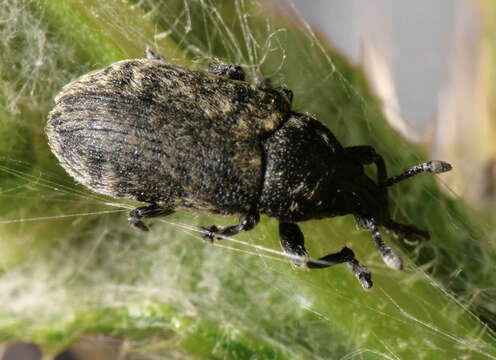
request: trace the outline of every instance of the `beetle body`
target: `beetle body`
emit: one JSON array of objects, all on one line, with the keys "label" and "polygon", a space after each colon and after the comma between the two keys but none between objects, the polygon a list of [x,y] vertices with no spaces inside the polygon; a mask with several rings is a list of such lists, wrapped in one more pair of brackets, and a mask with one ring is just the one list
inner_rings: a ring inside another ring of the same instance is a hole
[{"label": "beetle body", "polygon": [[[148,50],[148,59],[124,60],[85,75],[65,86],[55,99],[56,105],[49,115],[46,130],[50,146],[62,166],[80,183],[99,193],[144,202],[150,205],[136,209],[129,214],[131,223],[142,229],[148,229],[141,219],[168,214],[177,208],[186,208],[214,214],[241,215],[239,224],[228,227],[210,226],[201,230],[204,237],[209,240],[251,229],[258,222],[259,212],[279,219],[282,247],[295,264],[318,268],[346,262],[365,288],[371,287],[370,273],[354,259],[353,253],[347,248],[317,260],[310,259],[303,245],[303,236],[295,223],[301,221],[350,214],[354,214],[359,224],[374,232],[376,224],[393,227],[388,211],[385,170],[382,159],[368,146],[344,148],[327,128],[310,116],[290,111],[291,93],[285,89],[266,88],[245,82],[243,71],[231,66],[223,66],[211,72],[196,71],[168,63]],[[395,268],[401,268],[401,262],[392,251],[374,237],[386,263]],[[363,165],[373,162],[378,166],[378,182],[365,175]],[[415,228],[407,226],[400,231],[405,236],[427,234]],[[386,252],[392,252],[396,264],[388,264]],[[441,172],[427,168],[420,171]]]}]

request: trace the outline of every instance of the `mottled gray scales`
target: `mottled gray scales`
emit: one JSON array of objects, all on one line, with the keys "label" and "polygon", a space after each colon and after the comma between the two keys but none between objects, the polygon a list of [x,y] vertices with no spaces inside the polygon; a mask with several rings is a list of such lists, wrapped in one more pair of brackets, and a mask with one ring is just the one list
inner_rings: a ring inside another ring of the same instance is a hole
[{"label": "mottled gray scales", "polygon": [[[203,72],[194,71],[155,60],[142,59],[118,62],[103,70],[90,73],[65,86],[56,99],[56,106],[51,113],[47,131],[52,148],[63,165],[78,181],[100,193],[147,202],[165,202],[206,211],[235,214],[246,210],[257,201],[262,182],[262,140],[277,128],[285,118],[283,110],[287,111],[273,90],[261,90],[246,82],[232,81]],[[81,173],[80,168],[87,168],[89,174]]]}]

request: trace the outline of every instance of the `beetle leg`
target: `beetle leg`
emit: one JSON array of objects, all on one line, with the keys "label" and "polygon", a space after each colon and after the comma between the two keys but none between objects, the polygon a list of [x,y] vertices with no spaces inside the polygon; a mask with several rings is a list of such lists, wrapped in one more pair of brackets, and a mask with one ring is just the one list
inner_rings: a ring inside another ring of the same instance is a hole
[{"label": "beetle leg", "polygon": [[166,61],[164,57],[158,54],[157,54],[151,50],[151,48],[147,46],[147,47],[145,51],[146,57],[149,59],[159,60],[162,61]]},{"label": "beetle leg", "polygon": [[372,234],[373,238],[380,253],[382,257],[384,262],[387,266],[396,270],[402,270],[403,266],[402,262],[399,256],[387,245],[383,241],[376,224],[373,218],[365,218],[355,214],[355,218],[359,226],[368,229]]},{"label": "beetle leg", "polygon": [[377,171],[378,183],[381,184],[387,179],[387,172],[386,168],[385,163],[381,155],[377,154],[375,150],[372,146],[365,145],[361,146],[354,146],[345,148],[345,154],[349,157],[363,165],[366,165],[374,163],[377,167]]},{"label": "beetle leg", "polygon": [[336,253],[329,254],[318,259],[310,259],[307,251],[304,246],[304,236],[297,224],[291,223],[279,222],[280,243],[285,253],[290,257],[290,261],[297,267],[305,267],[312,269],[319,269],[328,267],[342,263],[347,263],[348,269],[354,273],[364,289],[368,289],[372,287],[372,283],[370,271],[364,266],[360,265],[356,259],[352,250],[347,247]]},{"label": "beetle leg", "polygon": [[293,91],[289,89],[285,86],[279,86],[275,88],[274,89],[274,90],[281,94],[287,100],[288,104],[290,104],[291,106],[293,99]]},{"label": "beetle leg", "polygon": [[307,251],[304,246],[304,236],[297,224],[291,223],[279,222],[279,229],[280,243],[285,253],[290,256],[290,260],[294,266],[303,267],[307,265],[309,261],[309,256]]},{"label": "beetle leg", "polygon": [[293,98],[294,95],[292,90],[288,89],[285,85],[274,87],[272,86],[272,82],[270,78],[264,77],[258,77],[255,82],[256,87],[260,89],[271,90],[275,91],[281,95],[287,102],[290,106],[292,104]]},{"label": "beetle leg", "polygon": [[230,64],[219,64],[210,69],[209,72],[216,75],[226,75],[229,79],[236,80],[244,81],[245,79],[245,73],[241,66]]},{"label": "beetle leg", "polygon": [[413,224],[404,224],[398,223],[390,219],[384,225],[387,229],[391,230],[395,235],[401,238],[408,244],[414,245],[418,242],[419,236],[427,240],[430,239],[430,234],[426,231],[419,229]]},{"label": "beetle leg", "polygon": [[400,174],[392,177],[380,183],[381,186],[386,187],[390,186],[396,183],[423,172],[440,173],[446,172],[451,170],[452,166],[448,163],[443,161],[437,160],[430,161],[419,164]]},{"label": "beetle leg", "polygon": [[137,228],[144,231],[148,231],[149,227],[141,220],[144,219],[156,217],[166,216],[174,212],[172,208],[161,207],[156,204],[149,204],[151,205],[136,208],[129,213],[129,217],[128,219],[131,224],[132,225]]},{"label": "beetle leg", "polygon": [[259,221],[260,217],[258,212],[250,212],[246,214],[241,216],[237,225],[222,227],[214,225],[207,227],[200,227],[201,236],[207,241],[211,243],[216,239],[221,239],[225,236],[232,236],[237,234],[242,231],[247,231],[252,229],[256,226]]}]

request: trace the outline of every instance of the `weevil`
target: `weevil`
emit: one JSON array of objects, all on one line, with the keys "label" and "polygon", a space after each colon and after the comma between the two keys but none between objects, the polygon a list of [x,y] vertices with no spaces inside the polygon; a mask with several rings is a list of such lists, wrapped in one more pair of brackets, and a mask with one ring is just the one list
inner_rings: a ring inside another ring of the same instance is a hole
[{"label": "weevil", "polygon": [[[246,82],[242,67],[226,64],[219,65],[208,71],[199,71],[172,64],[147,49],[147,58],[120,61],[105,68],[84,75],[65,86],[55,98],[55,106],[49,115],[46,131],[51,149],[63,167],[76,181],[101,194],[147,203],[129,212],[129,222],[141,230],[148,230],[145,219],[168,215],[180,208],[221,215],[238,215],[240,222],[231,226],[208,226],[199,228],[203,238],[209,242],[253,229],[262,214],[278,219],[281,247],[295,266],[315,269],[346,263],[365,289],[372,287],[371,272],[357,261],[352,250],[347,247],[318,259],[311,259],[304,245],[304,237],[297,223],[308,220],[327,218],[352,214],[360,227],[369,230],[386,265],[397,270],[402,269],[402,260],[382,239],[377,227],[381,226],[406,239],[428,238],[429,234],[413,225],[401,224],[391,219],[388,206],[388,187],[421,172],[441,173],[452,169],[448,163],[435,160],[416,165],[400,175],[388,178],[384,159],[370,146],[343,147],[330,130],[310,115],[291,110],[292,92],[284,87],[272,88],[262,81],[259,85]],[[374,164],[378,172],[375,180],[366,175],[364,165]]]}]

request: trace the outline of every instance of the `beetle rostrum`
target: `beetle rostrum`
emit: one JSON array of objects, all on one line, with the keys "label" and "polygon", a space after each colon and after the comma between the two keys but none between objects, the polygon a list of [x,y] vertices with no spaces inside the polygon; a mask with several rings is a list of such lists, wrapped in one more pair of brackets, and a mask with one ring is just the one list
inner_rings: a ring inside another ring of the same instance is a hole
[{"label": "beetle rostrum", "polygon": [[[124,60],[85,75],[65,86],[55,99],[56,105],[49,115],[46,131],[51,149],[67,172],[80,183],[101,194],[148,203],[131,211],[129,217],[131,224],[142,230],[148,230],[145,219],[171,214],[177,208],[195,210],[212,214],[240,215],[238,224],[225,227],[212,225],[200,228],[203,239],[211,241],[252,229],[259,222],[259,213],[278,219],[281,246],[296,267],[323,268],[344,262],[367,290],[372,286],[370,271],[356,260],[353,251],[345,246],[341,251],[315,259],[310,258],[304,246],[304,237],[296,222],[353,214],[359,226],[369,230],[386,265],[397,270],[403,269],[401,259],[382,240],[378,227],[383,226],[404,239],[428,238],[430,234],[412,225],[399,224],[390,218],[387,191],[389,186],[422,172],[440,173],[452,169],[447,162],[431,161],[420,164],[397,176],[388,177],[384,160],[371,146],[343,147],[328,128],[310,116],[291,110],[292,92],[285,88],[270,88],[267,81],[257,85],[246,82],[243,70],[240,66],[222,64],[207,72],[193,70],[169,63],[148,49],[146,59]],[[372,179],[365,174],[363,167],[373,163],[377,169],[377,179]]]}]

